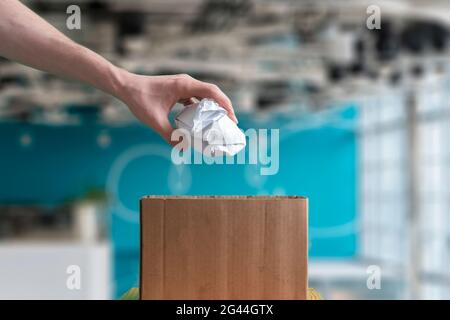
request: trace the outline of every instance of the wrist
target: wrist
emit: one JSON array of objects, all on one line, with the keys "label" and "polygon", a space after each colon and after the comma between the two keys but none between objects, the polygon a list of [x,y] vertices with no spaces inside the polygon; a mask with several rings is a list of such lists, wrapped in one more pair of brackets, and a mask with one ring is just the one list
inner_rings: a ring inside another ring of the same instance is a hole
[{"label": "wrist", "polygon": [[110,77],[111,82],[110,85],[110,94],[111,94],[120,100],[125,102],[129,90],[128,89],[130,81],[132,74],[126,70],[112,65],[110,72],[111,76]]}]

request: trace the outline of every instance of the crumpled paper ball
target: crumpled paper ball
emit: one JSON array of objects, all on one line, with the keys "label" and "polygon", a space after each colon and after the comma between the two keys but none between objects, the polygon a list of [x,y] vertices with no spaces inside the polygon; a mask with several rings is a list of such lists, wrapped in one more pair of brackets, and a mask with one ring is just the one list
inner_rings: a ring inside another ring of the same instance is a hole
[{"label": "crumpled paper ball", "polygon": [[203,99],[199,102],[187,106],[175,117],[175,121],[177,128],[181,128],[187,130],[191,136],[191,143],[196,150],[209,156],[233,156],[243,149],[246,145],[246,139],[244,134],[237,126],[227,115],[227,111],[218,105],[214,100],[208,99]]}]

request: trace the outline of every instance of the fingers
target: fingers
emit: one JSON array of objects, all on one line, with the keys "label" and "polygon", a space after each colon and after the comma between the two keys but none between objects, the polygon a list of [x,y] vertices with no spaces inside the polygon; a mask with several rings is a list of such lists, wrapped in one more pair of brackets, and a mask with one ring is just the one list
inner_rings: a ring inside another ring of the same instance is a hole
[{"label": "fingers", "polygon": [[174,145],[177,142],[171,141],[171,136],[174,129],[173,128],[168,119],[169,118],[163,118],[158,121],[158,123],[157,128],[155,128],[158,133],[170,144]]},{"label": "fingers", "polygon": [[219,87],[213,84],[200,81],[184,74],[182,77],[184,83],[183,90],[182,94],[187,97],[195,97],[210,98],[214,100],[222,107],[227,111],[230,118],[237,123],[238,122],[231,102],[229,98],[221,91]]},{"label": "fingers", "polygon": [[232,104],[230,100],[219,88],[219,87],[213,84],[201,82],[199,80],[198,89],[200,93],[196,94],[205,98],[210,98],[214,100],[222,107],[228,112],[228,116],[235,122],[237,123],[238,121],[235,114]]},{"label": "fingers", "polygon": [[196,102],[195,98],[191,97],[192,98],[180,99],[178,102],[184,105],[185,106],[186,106],[196,103]]}]

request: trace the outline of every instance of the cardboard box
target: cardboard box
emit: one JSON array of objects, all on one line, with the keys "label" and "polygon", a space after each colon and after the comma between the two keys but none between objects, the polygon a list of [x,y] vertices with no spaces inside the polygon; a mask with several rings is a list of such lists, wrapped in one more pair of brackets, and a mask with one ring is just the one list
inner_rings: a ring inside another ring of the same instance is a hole
[{"label": "cardboard box", "polygon": [[152,196],[141,199],[141,262],[140,287],[141,299],[307,299],[307,199],[302,197],[242,197],[238,196],[214,197],[167,197]]}]

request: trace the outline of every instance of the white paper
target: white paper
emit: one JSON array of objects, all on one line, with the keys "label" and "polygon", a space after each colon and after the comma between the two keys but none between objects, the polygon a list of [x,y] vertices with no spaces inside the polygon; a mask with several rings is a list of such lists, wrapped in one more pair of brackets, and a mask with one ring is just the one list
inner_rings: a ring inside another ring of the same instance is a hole
[{"label": "white paper", "polygon": [[186,107],[176,116],[175,120],[177,128],[181,128],[187,130],[191,135],[191,140],[193,145],[196,150],[205,154],[213,156],[221,156],[224,154],[228,156],[233,156],[243,149],[246,145],[245,135],[227,115],[227,111],[218,105],[215,101],[208,99],[204,99],[199,102]]}]

